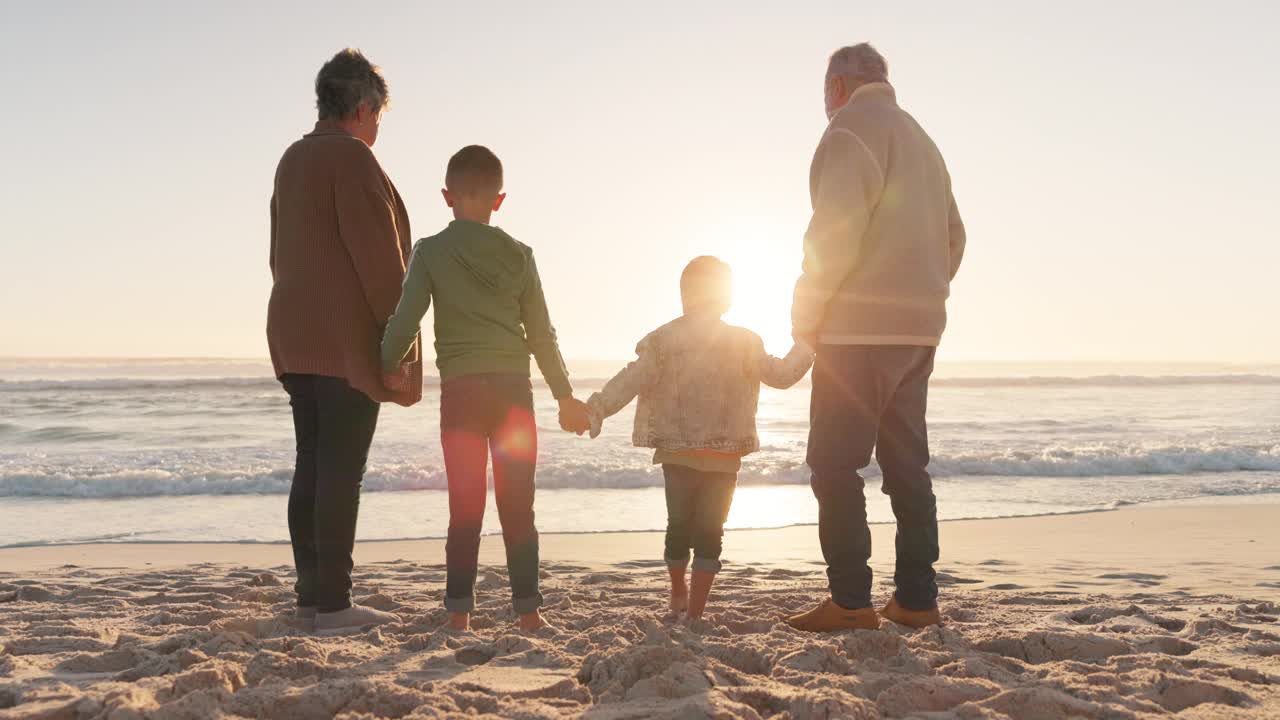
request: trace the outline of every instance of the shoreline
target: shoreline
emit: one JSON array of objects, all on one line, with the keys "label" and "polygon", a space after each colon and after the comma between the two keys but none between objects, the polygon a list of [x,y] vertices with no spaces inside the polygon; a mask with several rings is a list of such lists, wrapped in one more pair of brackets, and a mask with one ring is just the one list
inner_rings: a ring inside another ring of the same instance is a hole
[{"label": "shoreline", "polygon": [[[185,541],[163,540],[95,540],[41,543],[37,542],[0,545],[0,551],[48,547],[143,545],[238,545],[257,546],[290,545],[290,540],[201,540]],[[1140,504],[1133,503],[1112,507],[1032,514],[989,517],[969,517],[938,519],[940,524],[957,522],[1052,517],[1111,512]],[[661,529],[647,528],[641,529],[607,530],[573,530],[539,531],[540,538],[565,535],[573,536],[622,535],[652,533],[664,533]],[[761,532],[794,528],[818,528],[816,521],[776,526],[733,528],[725,528],[725,533]],[[391,538],[374,538],[357,541],[357,544],[442,541],[447,540],[446,536],[430,536]],[[894,525],[894,520],[869,521],[869,526]],[[500,535],[499,529],[486,528],[481,537]],[[1280,503],[1280,493],[1267,493],[1276,498],[1275,502]],[[427,490],[426,492],[448,492],[443,490]],[[425,492],[419,491],[396,491],[400,492]]]},{"label": "shoreline", "polygon": [[[1280,492],[1265,491],[1252,494],[1203,495],[1142,501],[1121,501],[1098,507],[1024,514],[941,518],[939,524],[963,522],[996,521],[1062,517],[1116,512],[1131,509],[1181,507],[1219,507],[1237,505],[1280,505]],[[187,541],[170,539],[130,539],[130,532],[109,536],[59,541],[31,541],[0,545],[0,552],[41,548],[67,548],[87,546],[168,546],[212,545],[281,546],[290,544],[287,539],[269,540],[241,539],[204,539]],[[540,537],[625,535],[663,532],[662,528],[627,528],[596,530],[540,530]],[[411,535],[407,536],[360,539],[357,544],[399,543],[445,541],[445,535]],[[817,522],[795,522],[787,524],[746,527],[726,527],[725,533],[758,532],[817,527]],[[106,498],[73,498],[77,500],[100,502],[147,500],[156,498],[110,497]],[[444,489],[386,491],[394,494],[445,493]],[[68,499],[59,497],[16,498],[20,500],[35,500],[53,503]],[[593,488],[586,491],[615,492],[629,492],[637,488]],[[892,519],[873,519],[868,522],[871,527],[895,524]],[[500,535],[500,528],[486,526],[483,536]],[[547,488],[543,492],[556,493],[564,488]],[[12,498],[0,496],[0,505]],[[241,494],[224,497],[243,498]],[[572,491],[584,491],[579,488],[567,488]]]}]

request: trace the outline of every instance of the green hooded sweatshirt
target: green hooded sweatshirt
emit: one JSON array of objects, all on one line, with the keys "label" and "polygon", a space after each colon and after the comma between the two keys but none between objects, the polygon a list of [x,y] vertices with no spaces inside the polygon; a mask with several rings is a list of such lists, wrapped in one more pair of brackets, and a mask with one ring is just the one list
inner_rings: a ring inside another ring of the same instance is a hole
[{"label": "green hooded sweatshirt", "polygon": [[472,221],[454,220],[440,233],[415,243],[397,308],[389,320],[381,344],[382,367],[386,372],[394,372],[410,349],[430,304],[435,301],[434,325],[436,360],[442,381],[462,375],[489,373],[529,374],[531,352],[556,400],[571,396],[573,392],[550,319],[532,249],[512,238],[499,228]]}]

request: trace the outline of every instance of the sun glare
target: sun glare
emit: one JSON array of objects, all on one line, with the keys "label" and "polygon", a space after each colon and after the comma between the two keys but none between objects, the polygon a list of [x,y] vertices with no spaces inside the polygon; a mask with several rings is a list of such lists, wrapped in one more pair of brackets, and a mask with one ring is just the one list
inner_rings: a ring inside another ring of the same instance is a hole
[{"label": "sun glare", "polygon": [[770,352],[779,355],[787,352],[791,346],[790,311],[793,288],[799,272],[801,258],[800,241],[793,228],[789,234],[784,228],[761,224],[749,225],[721,226],[710,228],[704,237],[714,238],[716,242],[695,251],[700,254],[712,254],[731,265],[733,272],[734,295],[732,307],[725,317],[726,322],[747,328],[759,334]]}]

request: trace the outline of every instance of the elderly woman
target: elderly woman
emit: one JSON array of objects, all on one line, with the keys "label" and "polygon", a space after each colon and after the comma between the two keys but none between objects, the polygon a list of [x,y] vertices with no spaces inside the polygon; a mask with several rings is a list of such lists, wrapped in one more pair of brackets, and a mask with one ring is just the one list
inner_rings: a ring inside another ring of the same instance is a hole
[{"label": "elderly woman", "polygon": [[352,555],[361,482],[381,403],[414,404],[421,396],[421,362],[409,363],[406,376],[384,384],[380,369],[379,343],[383,328],[397,305],[410,246],[410,231],[405,204],[371,152],[389,94],[384,76],[359,51],[347,48],[323,65],[315,81],[319,119],[313,131],[289,146],[278,165],[271,204],[271,267],[273,283],[268,312],[267,335],[274,368],[290,397],[296,437],[296,462],[288,506],[288,520],[297,573],[297,614],[322,631],[394,621],[391,614],[351,604]]}]

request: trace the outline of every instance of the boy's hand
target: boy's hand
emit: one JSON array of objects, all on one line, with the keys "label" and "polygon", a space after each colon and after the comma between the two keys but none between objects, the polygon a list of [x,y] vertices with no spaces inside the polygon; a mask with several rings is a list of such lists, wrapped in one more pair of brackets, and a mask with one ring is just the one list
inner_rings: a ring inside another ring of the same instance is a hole
[{"label": "boy's hand", "polygon": [[587,432],[591,426],[589,410],[586,403],[573,397],[569,397],[559,400],[559,420],[561,428],[566,431],[581,435]]},{"label": "boy's hand", "polygon": [[383,371],[382,376],[382,382],[384,387],[389,390],[395,392],[405,392],[409,390],[410,380],[408,366],[402,365],[392,372]]}]

